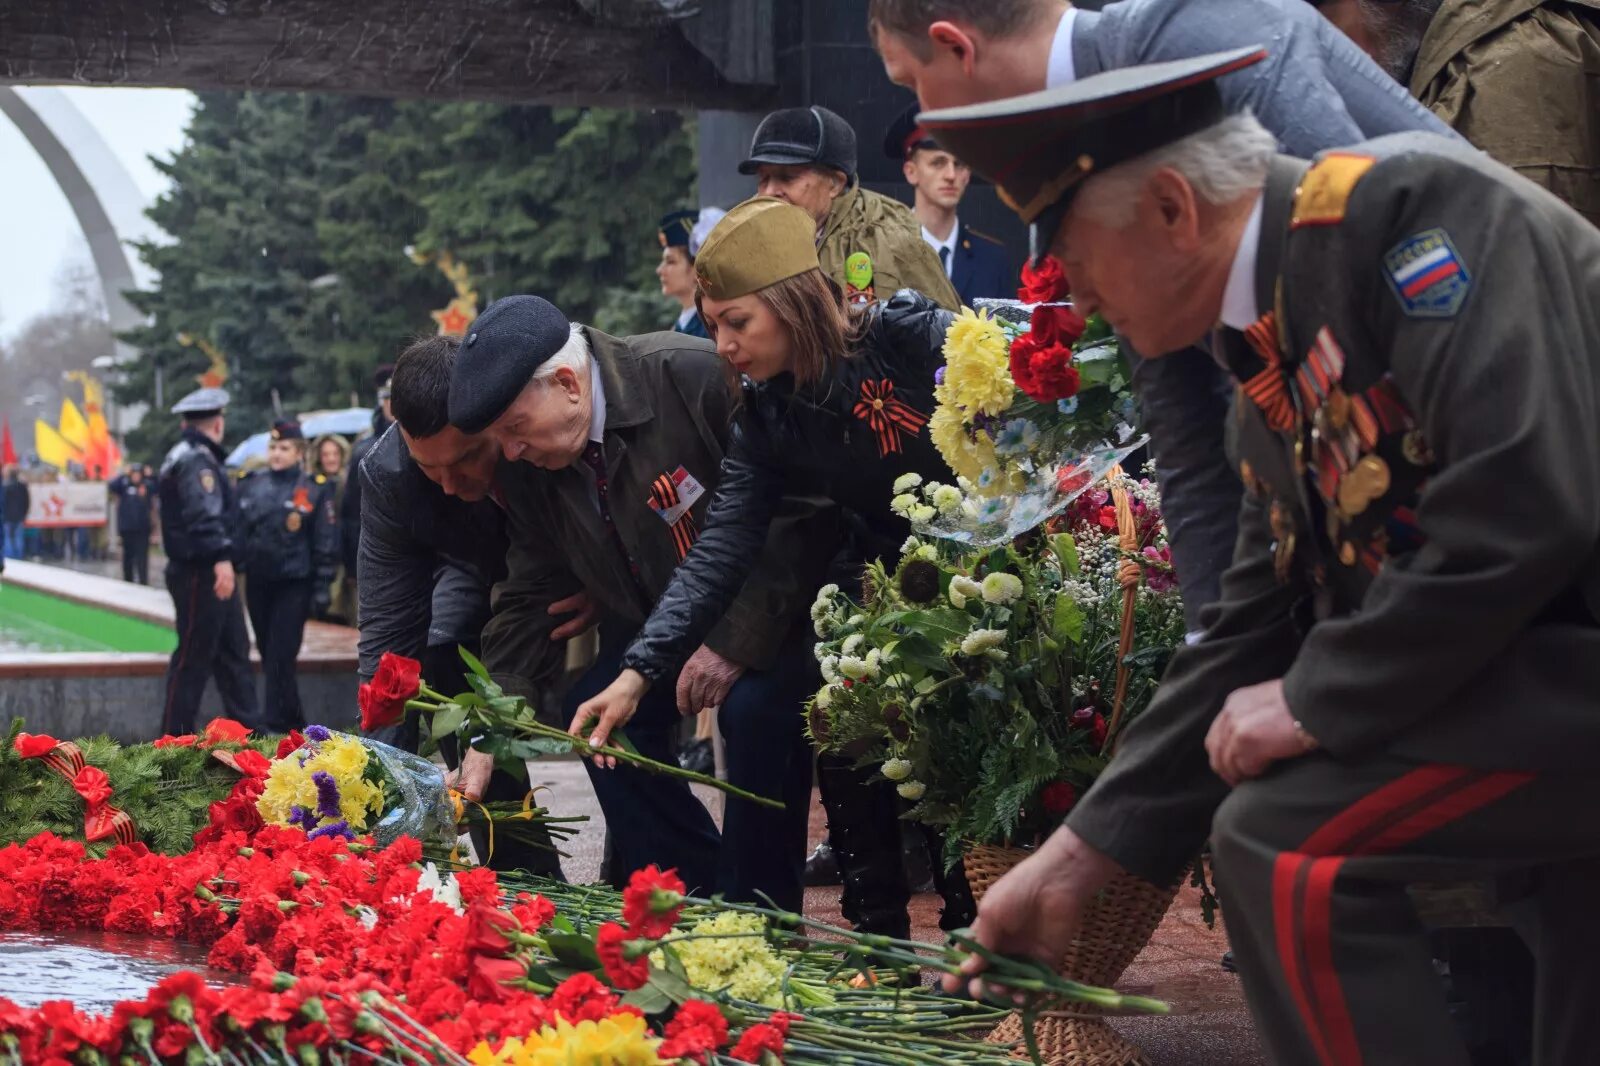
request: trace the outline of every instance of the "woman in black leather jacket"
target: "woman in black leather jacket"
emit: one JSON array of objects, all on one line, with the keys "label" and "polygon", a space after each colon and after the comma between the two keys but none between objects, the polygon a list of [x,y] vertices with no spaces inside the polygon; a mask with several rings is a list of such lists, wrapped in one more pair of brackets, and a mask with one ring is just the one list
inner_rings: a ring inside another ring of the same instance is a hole
[{"label": "woman in black leather jacket", "polygon": [[[630,717],[650,682],[675,674],[739,591],[761,552],[766,533],[787,485],[798,482],[838,503],[851,530],[853,561],[895,556],[911,531],[907,521],[889,510],[896,480],[912,472],[927,480],[954,480],[928,435],[936,375],[944,364],[941,349],[952,315],[915,291],[903,290],[886,303],[855,309],[818,266],[813,223],[803,211],[771,198],[756,198],[735,208],[711,234],[696,261],[701,314],[745,399],[704,530],[625,655],[618,680],[579,709],[572,731],[590,730],[590,742],[599,747]],[[846,913],[858,926],[894,935],[904,935],[906,888],[899,866],[893,790],[867,790],[849,766],[823,767],[823,793],[846,887]],[[951,929],[971,919],[963,885],[945,917]],[[680,684],[680,712],[694,713],[702,702],[695,684]]]}]

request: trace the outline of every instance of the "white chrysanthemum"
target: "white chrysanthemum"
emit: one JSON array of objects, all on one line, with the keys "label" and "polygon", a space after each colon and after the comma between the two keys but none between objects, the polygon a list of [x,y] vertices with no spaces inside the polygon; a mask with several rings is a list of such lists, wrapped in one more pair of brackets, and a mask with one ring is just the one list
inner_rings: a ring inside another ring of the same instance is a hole
[{"label": "white chrysanthemum", "polygon": [[962,493],[954,486],[940,485],[931,494],[931,501],[941,514],[950,515],[958,512],[963,501]]},{"label": "white chrysanthemum", "polygon": [[982,597],[982,586],[967,575],[955,575],[952,579],[950,587],[952,592],[958,592],[968,599],[976,599]]},{"label": "white chrysanthemum", "polygon": [[828,643],[819,642],[814,645],[814,659],[820,663],[831,653]]},{"label": "white chrysanthemum", "polygon": [[876,648],[872,648],[868,652],[865,658],[868,675],[875,679],[880,675],[881,669],[882,653],[880,649]]},{"label": "white chrysanthemum", "polygon": [[892,491],[897,494],[907,494],[922,484],[923,478],[915,472],[909,472],[898,477],[893,484]]},{"label": "white chrysanthemum", "polygon": [[926,785],[920,781],[906,780],[898,784],[896,790],[899,796],[904,799],[913,802],[922,799],[926,792]]},{"label": "white chrysanthemum", "polygon": [[912,556],[920,550],[923,546],[923,542],[914,535],[910,535],[899,549],[902,556]]},{"label": "white chrysanthemum", "polygon": [[902,493],[893,497],[890,503],[890,509],[893,513],[904,517],[909,516],[913,508],[917,506],[917,501],[915,496],[909,493]]},{"label": "white chrysanthemum", "polygon": [[952,584],[948,593],[948,597],[952,605],[957,609],[964,609],[969,599],[964,595]]},{"label": "white chrysanthemum", "polygon": [[853,634],[844,640],[841,650],[842,654],[846,656],[855,656],[860,647],[865,641],[865,637],[860,634]]},{"label": "white chrysanthemum", "polygon": [[890,758],[882,764],[881,771],[884,777],[891,781],[904,782],[911,774],[913,767],[910,761],[902,758]]},{"label": "white chrysanthemum", "polygon": [[821,675],[830,684],[836,684],[840,679],[838,671],[839,660],[837,656],[829,655],[819,661]]},{"label": "white chrysanthemum", "polygon": [[991,648],[984,653],[985,657],[994,662],[1005,662],[1008,657],[1008,653],[1005,649],[997,648]]},{"label": "white chrysanthemum", "polygon": [[917,505],[911,508],[907,516],[910,521],[919,525],[925,525],[933,521],[938,512],[935,507],[928,505]]},{"label": "white chrysanthemum", "polygon": [[860,613],[856,613],[849,616],[845,624],[850,627],[856,627],[866,623],[866,616]]},{"label": "white chrysanthemum", "polygon": [[417,882],[417,891],[428,891],[436,901],[452,908],[458,913],[464,913],[459,887],[453,875],[449,874],[441,875],[434,863],[430,861],[425,866]]},{"label": "white chrysanthemum", "polygon": [[860,680],[868,675],[869,669],[867,662],[863,659],[852,656],[842,656],[839,661],[838,670],[845,678],[853,680]]},{"label": "white chrysanthemum", "polygon": [[997,647],[1004,642],[1006,635],[1005,630],[995,629],[974,629],[961,642],[960,649],[962,654],[975,657]]},{"label": "white chrysanthemum", "polygon": [[1009,604],[1018,599],[1023,591],[1023,582],[1017,576],[1002,572],[993,572],[984,578],[981,587],[984,600],[992,604]]},{"label": "white chrysanthemum", "polygon": [[938,553],[937,548],[930,544],[921,544],[915,553],[913,557],[932,562],[938,562]]},{"label": "white chrysanthemum", "polygon": [[826,685],[818,690],[814,698],[814,706],[818,709],[825,710],[830,706],[832,699],[832,685]]}]

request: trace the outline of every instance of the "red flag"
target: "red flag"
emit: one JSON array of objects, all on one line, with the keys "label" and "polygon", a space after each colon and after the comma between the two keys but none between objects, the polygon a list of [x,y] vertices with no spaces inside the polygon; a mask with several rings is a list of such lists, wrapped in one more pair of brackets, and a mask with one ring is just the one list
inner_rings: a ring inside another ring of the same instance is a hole
[{"label": "red flag", "polygon": [[2,417],[0,421],[0,465],[13,465],[18,463],[18,456],[14,444],[8,417]]}]

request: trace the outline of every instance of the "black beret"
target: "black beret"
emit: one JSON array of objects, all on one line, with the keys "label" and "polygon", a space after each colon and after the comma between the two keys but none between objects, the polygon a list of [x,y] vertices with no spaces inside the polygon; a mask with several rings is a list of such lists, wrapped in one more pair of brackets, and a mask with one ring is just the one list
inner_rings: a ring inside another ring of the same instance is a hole
[{"label": "black beret", "polygon": [[270,439],[275,440],[304,440],[304,434],[300,423],[293,419],[278,419],[273,422],[270,432]]},{"label": "black beret", "polygon": [[502,414],[520,394],[539,367],[568,343],[571,327],[563,314],[545,299],[529,295],[505,297],[492,303],[473,321],[461,343],[450,382],[448,411],[450,422],[464,432],[475,433],[484,430]]},{"label": "black beret", "polygon": [[750,156],[737,167],[741,174],[754,174],[761,164],[797,165],[816,164],[842,171],[847,177],[854,177],[857,169],[857,151],[855,131],[845,119],[824,106],[777,110],[764,118],[753,137]]}]

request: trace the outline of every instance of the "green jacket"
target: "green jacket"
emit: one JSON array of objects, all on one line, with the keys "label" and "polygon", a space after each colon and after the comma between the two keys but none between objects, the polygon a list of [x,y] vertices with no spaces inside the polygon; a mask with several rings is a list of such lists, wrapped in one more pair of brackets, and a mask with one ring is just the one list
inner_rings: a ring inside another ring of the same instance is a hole
[{"label": "green jacket", "polygon": [[852,287],[846,273],[846,260],[856,252],[865,252],[871,259],[870,293],[873,299],[886,301],[904,287],[923,293],[948,310],[958,310],[961,302],[934,249],[921,237],[921,226],[910,209],[900,202],[854,184],[835,201],[823,226],[818,251],[822,271],[851,293]]},{"label": "green jacket", "polygon": [[1600,223],[1600,0],[1444,0],[1422,41],[1409,88],[1420,102],[1481,150],[1562,198],[1596,225]]},{"label": "green jacket", "polygon": [[[1299,160],[1277,159],[1266,185],[1256,276],[1257,304],[1276,318],[1260,332],[1272,363],[1237,331],[1219,330],[1217,354],[1252,391],[1237,396],[1229,436],[1246,492],[1235,556],[1201,642],[1176,652],[1153,703],[1124,735],[1112,764],[1067,819],[1082,838],[1143,878],[1166,882],[1196,853],[1228,788],[1209,768],[1203,740],[1233,690],[1282,677],[1290,711],[1335,759],[1356,763],[1370,753],[1496,770],[1591,774],[1600,752],[1600,455],[1600,317],[1600,233],[1545,191],[1530,187],[1480,153],[1425,134],[1397,134],[1329,154],[1336,164],[1309,176]],[[1344,187],[1321,180],[1350,158]]]},{"label": "green jacket", "polygon": [[[705,518],[705,511],[715,494],[736,406],[724,365],[708,341],[673,332],[617,339],[584,326],[605,392],[604,448],[610,509],[617,536],[606,530],[595,502],[592,473],[581,463],[551,472],[522,462],[501,464],[498,477],[508,516],[507,577],[493,588],[491,619],[482,634],[483,662],[510,691],[533,698],[564,669],[565,648],[547,636],[560,621],[547,615],[548,605],[584,587],[601,610],[603,626],[617,626],[624,638],[645,621]],[[804,621],[824,569],[841,542],[837,511],[827,500],[787,495],[761,558],[738,598],[704,643],[727,658],[753,669],[766,669],[797,621]],[[670,525],[657,510],[659,483],[681,469],[705,488],[683,519]]]}]

